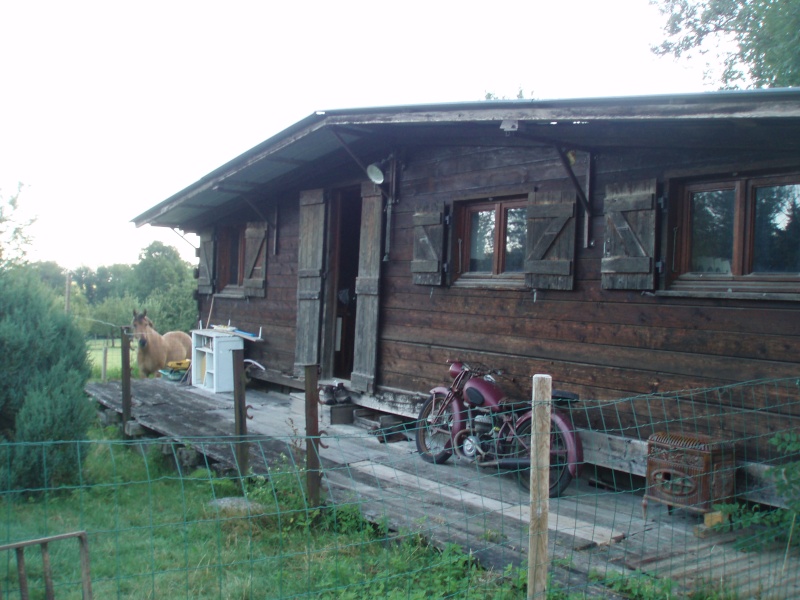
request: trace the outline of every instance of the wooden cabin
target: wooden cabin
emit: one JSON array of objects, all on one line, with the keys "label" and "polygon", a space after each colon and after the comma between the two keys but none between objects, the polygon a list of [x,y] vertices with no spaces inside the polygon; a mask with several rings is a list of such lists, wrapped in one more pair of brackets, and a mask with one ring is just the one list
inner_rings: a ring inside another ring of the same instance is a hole
[{"label": "wooden cabin", "polygon": [[[602,404],[609,400],[657,392],[711,387],[758,379],[797,377],[800,367],[800,90],[785,89],[639,97],[535,101],[523,100],[385,107],[317,112],[234,159],[134,219],[135,224],[177,228],[199,234],[197,301],[202,323],[231,324],[244,331],[261,332],[262,342],[245,341],[246,356],[267,368],[252,375],[276,384],[303,389],[303,365],[320,364],[321,378],[342,381],[358,404],[412,417],[430,388],[447,380],[447,359],[480,361],[505,370],[515,379],[516,393],[528,395],[531,374],[550,373],[555,387],[572,391],[599,408],[574,415],[582,427],[647,436],[652,406]],[[759,427],[765,432],[800,423],[800,408],[796,402],[772,411]],[[704,409],[718,423],[726,423],[724,401]]]}]

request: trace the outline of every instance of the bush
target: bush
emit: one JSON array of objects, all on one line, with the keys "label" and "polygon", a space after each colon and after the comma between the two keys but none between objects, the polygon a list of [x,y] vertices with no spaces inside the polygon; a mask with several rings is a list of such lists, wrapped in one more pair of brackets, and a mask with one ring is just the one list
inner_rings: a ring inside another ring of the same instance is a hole
[{"label": "bush", "polygon": [[34,377],[16,420],[16,442],[38,443],[34,446],[16,445],[11,458],[11,483],[15,489],[33,489],[43,487],[54,487],[74,482],[76,474],[80,468],[80,440],[85,440],[95,412],[83,390],[86,380],[81,373],[68,370],[67,361],[61,361],[51,369]]},{"label": "bush", "polygon": [[[91,406],[83,391],[90,372],[86,343],[79,328],[56,302],[55,297],[35,276],[31,270],[20,266],[0,269],[0,354],[3,358],[3,384],[0,388],[0,440],[15,442],[35,442],[85,439],[91,416]],[[72,452],[76,452],[76,444],[49,444],[46,453],[35,459],[23,452],[24,445],[14,445],[2,468],[11,471],[2,475],[27,484],[63,482],[69,479]],[[48,482],[41,481],[43,461],[46,461]]]}]

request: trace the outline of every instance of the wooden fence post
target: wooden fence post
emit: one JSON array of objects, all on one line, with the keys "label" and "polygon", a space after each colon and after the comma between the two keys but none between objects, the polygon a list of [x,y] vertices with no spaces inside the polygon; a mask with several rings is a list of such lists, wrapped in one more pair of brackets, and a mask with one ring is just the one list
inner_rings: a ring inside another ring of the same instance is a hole
[{"label": "wooden fence post", "polygon": [[131,417],[131,377],[130,354],[130,328],[126,326],[121,328],[121,364],[122,368],[121,379],[122,401],[122,423],[123,439],[128,439],[127,430],[127,424]]},{"label": "wooden fence post", "polygon": [[103,349],[101,369],[101,380],[103,384],[107,383],[107,375],[108,353],[108,346],[104,343]]},{"label": "wooden fence post", "polygon": [[246,441],[247,431],[247,414],[244,365],[244,349],[239,349],[232,350],[234,397],[235,435],[237,439],[236,443],[235,456],[241,477],[245,477],[248,471],[249,445]]},{"label": "wooden fence post", "polygon": [[550,435],[550,423],[552,379],[549,375],[534,375],[533,380],[533,391],[532,398],[533,420],[531,433],[530,510],[527,599],[545,598],[547,583],[548,555],[549,467]]},{"label": "wooden fence post", "polygon": [[318,392],[318,365],[305,365],[305,400],[306,434],[306,456],[307,486],[310,506],[314,508],[320,506],[320,481],[321,477],[319,453]]}]

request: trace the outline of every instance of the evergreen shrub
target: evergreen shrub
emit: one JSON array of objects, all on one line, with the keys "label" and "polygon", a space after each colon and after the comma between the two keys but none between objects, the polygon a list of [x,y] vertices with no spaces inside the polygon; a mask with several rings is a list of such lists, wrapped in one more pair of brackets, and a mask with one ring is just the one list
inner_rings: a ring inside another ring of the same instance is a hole
[{"label": "evergreen shrub", "polygon": [[[25,488],[68,483],[79,475],[73,468],[75,455],[80,450],[73,440],[86,439],[93,411],[84,389],[90,373],[87,345],[79,328],[57,303],[54,294],[37,279],[32,271],[21,266],[0,269],[0,355],[3,361],[3,381],[0,387],[0,441],[12,442],[3,454],[4,461],[0,466],[0,486],[19,485]],[[48,444],[46,451],[32,457],[26,449],[25,442],[65,442]]]}]

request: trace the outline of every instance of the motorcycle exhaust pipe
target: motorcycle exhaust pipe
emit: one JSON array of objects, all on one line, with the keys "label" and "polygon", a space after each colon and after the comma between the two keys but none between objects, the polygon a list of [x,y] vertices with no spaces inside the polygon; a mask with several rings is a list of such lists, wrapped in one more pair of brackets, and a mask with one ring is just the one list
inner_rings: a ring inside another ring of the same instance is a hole
[{"label": "motorcycle exhaust pipe", "polygon": [[531,460],[528,458],[505,458],[492,461],[481,462],[478,464],[482,467],[496,467],[500,469],[517,470],[531,468]]}]

